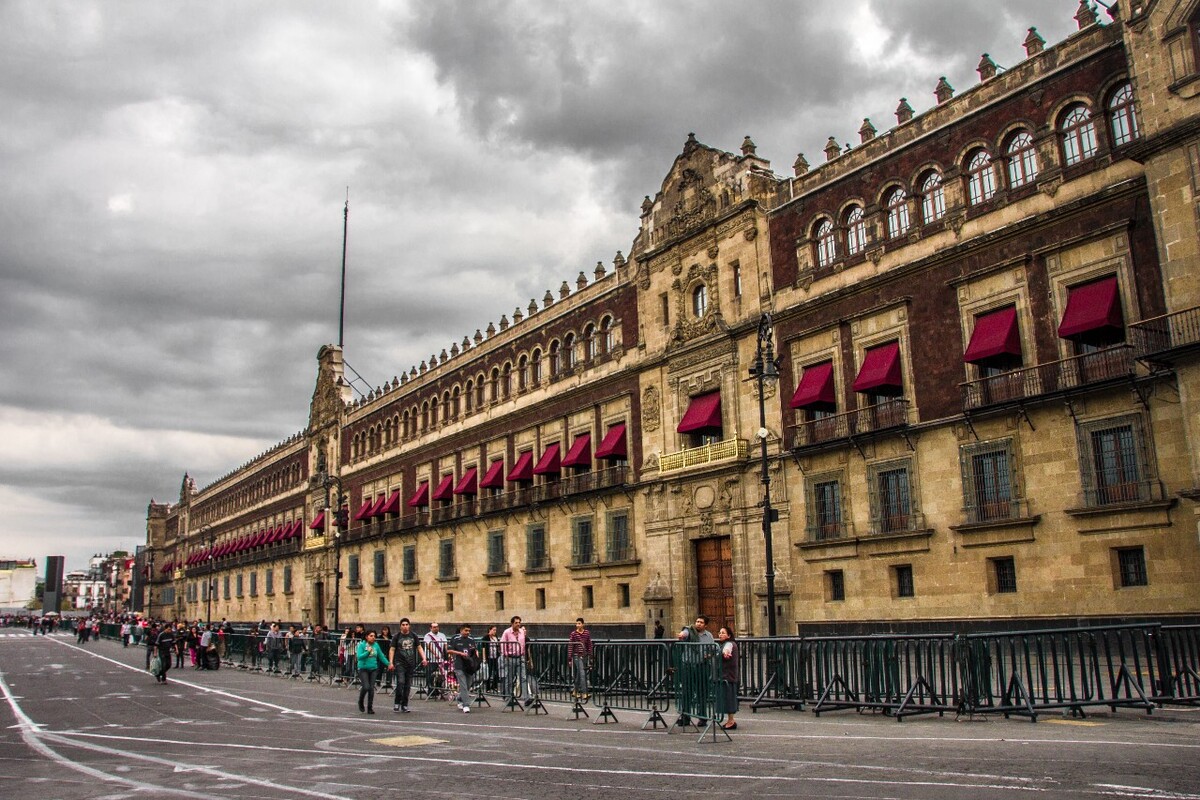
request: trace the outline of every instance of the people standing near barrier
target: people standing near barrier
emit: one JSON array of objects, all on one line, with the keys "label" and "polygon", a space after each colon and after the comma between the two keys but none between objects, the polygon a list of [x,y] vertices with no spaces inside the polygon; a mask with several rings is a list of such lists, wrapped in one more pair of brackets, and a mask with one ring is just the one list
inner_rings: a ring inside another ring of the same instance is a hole
[{"label": "people standing near barrier", "polygon": [[568,643],[568,666],[572,673],[574,686],[572,694],[573,698],[586,701],[591,697],[588,684],[588,674],[590,670],[593,654],[593,643],[589,632],[586,628],[584,619],[580,617],[575,620],[575,627],[569,636]]},{"label": "people standing near barrier", "polygon": [[248,650],[250,658],[250,669],[255,670],[259,669],[264,650],[262,634],[257,624],[254,624],[248,632],[246,646]]},{"label": "people standing near barrier", "polygon": [[285,650],[285,639],[278,623],[271,623],[265,639],[265,647],[268,663],[267,670],[276,674],[280,674],[279,662]]},{"label": "people standing near barrier", "polygon": [[447,644],[446,649],[447,655],[453,657],[453,669],[458,686],[458,707],[465,713],[469,713],[471,700],[470,686],[473,676],[478,671],[479,659],[478,651],[474,641],[470,635],[472,627],[468,624],[463,624],[458,627],[458,632]]},{"label": "people standing near barrier", "polygon": [[301,629],[296,626],[291,626],[287,638],[287,650],[289,658],[289,677],[298,679],[301,675],[305,655],[307,651],[308,638]]},{"label": "people standing near barrier", "polygon": [[175,666],[178,668],[183,668],[187,644],[190,633],[185,624],[180,622],[176,631],[174,650]]},{"label": "people standing near barrier", "polygon": [[[386,692],[392,690],[393,670],[381,670],[378,680],[380,685],[376,687]],[[389,647],[392,637],[390,626],[384,624],[377,635],[377,640],[382,647]]]},{"label": "people standing near barrier", "polygon": [[331,644],[328,640],[324,628],[321,624],[314,624],[312,630],[312,638],[309,680],[314,680],[325,674],[330,660],[329,655]]},{"label": "people standing near barrier", "polygon": [[132,630],[131,624],[127,620],[121,623],[120,632],[123,648],[128,648]]},{"label": "people standing near barrier", "polygon": [[[355,663],[358,670],[358,676],[360,687],[358,702],[359,711],[374,715],[373,703],[375,694],[376,674],[379,669],[387,667],[389,662],[376,640],[374,631],[367,631],[364,639],[357,640],[355,651]],[[367,703],[364,709],[364,699]]]},{"label": "people standing near barrier", "polygon": [[[685,653],[681,663],[686,674],[681,676],[683,686],[690,687],[694,695],[707,679],[704,673],[704,664],[697,654]],[[678,641],[694,644],[714,644],[713,636],[707,629],[709,619],[707,615],[699,614],[692,626],[685,625],[676,637]],[[683,698],[683,709],[676,724],[691,725],[691,719],[686,709],[696,705],[697,697]]]},{"label": "people standing near barrier", "polygon": [[211,659],[215,656],[215,648],[214,635],[211,626],[206,626],[200,635],[198,649],[198,668],[204,670],[212,669]]},{"label": "people standing near barrier", "polygon": [[484,678],[486,691],[495,692],[499,686],[499,642],[498,629],[496,625],[490,625],[487,630],[486,635],[482,638],[481,647],[482,654],[485,660],[484,665],[486,672]]},{"label": "people standing near barrier", "polygon": [[409,618],[402,618],[399,630],[391,640],[389,654],[389,672],[394,673],[395,687],[393,712],[409,713],[408,704],[413,680],[418,662],[427,665],[425,650],[417,636],[411,630],[411,624]]},{"label": "people standing near barrier", "polygon": [[738,646],[731,628],[722,625],[718,633],[718,643],[720,647],[721,660],[719,672],[720,676],[719,712],[723,711],[725,715],[721,725],[726,730],[737,730],[735,715],[738,709],[739,661]]},{"label": "people standing near barrier", "polygon": [[665,634],[665,630],[661,620],[656,620],[653,635],[653,639],[663,639]]},{"label": "people standing near barrier", "polygon": [[[504,695],[509,704],[519,703],[521,692],[527,688],[526,652],[527,636],[520,616],[512,616],[510,626],[500,637],[500,650],[505,672],[505,686]],[[525,703],[527,707],[533,698],[527,697]]]},{"label": "people standing near barrier", "polygon": [[426,682],[430,698],[441,697],[439,683],[446,658],[446,650],[447,636],[440,631],[439,622],[431,622],[429,631],[422,638],[427,667]]}]

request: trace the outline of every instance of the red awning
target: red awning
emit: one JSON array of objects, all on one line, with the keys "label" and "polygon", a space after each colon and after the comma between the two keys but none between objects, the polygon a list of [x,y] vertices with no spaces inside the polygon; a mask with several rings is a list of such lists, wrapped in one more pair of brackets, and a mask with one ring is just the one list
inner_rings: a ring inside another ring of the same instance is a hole
[{"label": "red awning", "polygon": [[720,431],[722,427],[721,418],[721,396],[719,391],[692,397],[688,407],[676,431],[682,433]]},{"label": "red awning", "polygon": [[400,514],[400,490],[396,489],[388,496],[387,500],[380,511],[380,515],[393,514]]},{"label": "red awning", "polygon": [[571,447],[562,461],[561,467],[590,467],[591,459],[590,434],[586,433],[576,437]]},{"label": "red awning", "polygon": [[453,499],[454,475],[451,473],[444,476],[439,483],[433,493],[432,499],[436,501],[447,501]]},{"label": "red awning", "polygon": [[560,446],[557,442],[548,446],[543,453],[533,471],[534,475],[558,474],[561,472]]},{"label": "red awning", "polygon": [[318,513],[313,522],[309,524],[309,529],[314,530],[323,530],[324,528],[325,513],[323,510]]},{"label": "red awning", "polygon": [[1001,356],[1021,356],[1021,343],[1015,307],[1007,307],[978,317],[968,345],[963,357],[964,362],[979,364]]},{"label": "red awning", "polygon": [[429,505],[429,481],[422,481],[417,489],[407,502],[407,505],[411,508],[419,508]]},{"label": "red awning", "polygon": [[596,450],[595,457],[599,459],[627,459],[626,427],[624,423],[620,423],[610,428]]},{"label": "red awning", "polygon": [[506,480],[510,482],[529,482],[533,480],[533,455],[532,451],[526,451],[519,456],[515,464],[508,474]]},{"label": "red awning", "polygon": [[462,478],[454,489],[454,494],[460,495],[473,496],[478,493],[477,485],[478,483],[478,471],[477,467],[471,466],[464,474]]},{"label": "red awning", "polygon": [[285,536],[285,539],[291,539],[300,535],[303,525],[302,520],[298,519],[292,522]]},{"label": "red awning", "polygon": [[383,516],[383,510],[387,503],[387,495],[380,495],[374,502],[368,512],[367,517],[372,518]]},{"label": "red awning", "polygon": [[1118,284],[1115,276],[1071,288],[1062,320],[1058,329],[1058,336],[1068,339],[1086,339],[1088,335],[1123,329],[1124,325]]},{"label": "red awning", "polygon": [[811,409],[834,412],[837,406],[832,360],[805,367],[800,381],[790,403],[792,409]]},{"label": "red awning", "polygon": [[491,463],[486,473],[479,484],[479,488],[502,488],[504,481],[504,463],[503,459],[497,459]]},{"label": "red awning", "polygon": [[903,385],[898,342],[893,341],[866,351],[864,361],[854,382],[853,387],[854,392],[872,392],[886,395],[891,394],[898,395],[902,393]]},{"label": "red awning", "polygon": [[353,519],[356,521],[361,521],[370,516],[370,513],[375,502],[373,498],[367,497],[362,503],[359,508],[355,513]]}]

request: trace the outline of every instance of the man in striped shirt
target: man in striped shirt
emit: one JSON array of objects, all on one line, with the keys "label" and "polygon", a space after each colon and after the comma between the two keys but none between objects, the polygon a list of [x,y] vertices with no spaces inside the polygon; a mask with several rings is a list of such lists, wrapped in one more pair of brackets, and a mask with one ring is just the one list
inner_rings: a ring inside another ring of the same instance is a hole
[{"label": "man in striped shirt", "polygon": [[586,700],[590,698],[587,678],[593,655],[593,643],[589,632],[585,627],[584,619],[580,616],[575,622],[575,628],[570,634],[568,644],[568,662],[574,678],[574,689],[572,696],[578,700]]}]

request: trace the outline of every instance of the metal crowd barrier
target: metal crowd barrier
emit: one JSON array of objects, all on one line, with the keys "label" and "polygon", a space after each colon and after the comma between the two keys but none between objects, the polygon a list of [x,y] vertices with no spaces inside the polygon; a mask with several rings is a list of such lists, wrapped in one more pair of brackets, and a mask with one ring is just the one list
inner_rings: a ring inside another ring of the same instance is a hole
[{"label": "metal crowd barrier", "polygon": [[1026,716],[1035,722],[1039,711],[1062,709],[1083,717],[1085,707],[1096,706],[1144,708],[1149,714],[1160,694],[1158,636],[1161,626],[1153,624],[964,635],[966,704],[971,712]]},{"label": "metal crowd barrier", "polygon": [[[711,734],[713,741],[717,741],[718,731],[730,740],[729,733],[718,725],[718,721],[725,713],[722,695],[720,691],[721,661],[720,648],[718,644],[675,642],[670,649],[674,692],[680,716],[667,732],[677,727],[694,727],[700,730],[700,740]],[[697,722],[705,723],[702,729]]]},{"label": "metal crowd barrier", "polygon": [[814,695],[812,711],[818,716],[825,711],[843,709],[873,709],[894,716],[899,720],[910,715],[961,710],[955,637],[949,633],[918,636],[816,637],[805,639],[803,648]]},{"label": "metal crowd barrier", "polygon": [[753,713],[764,707],[790,707],[796,710],[803,710],[807,697],[808,677],[804,671],[807,664],[803,651],[804,639],[797,637],[745,639],[738,641],[739,663],[739,679],[738,696],[740,701],[748,703]]},{"label": "metal crowd barrier", "polygon": [[1161,674],[1163,682],[1160,701],[1173,704],[1200,705],[1200,625],[1183,626],[1163,626],[1160,631],[1159,646]]}]

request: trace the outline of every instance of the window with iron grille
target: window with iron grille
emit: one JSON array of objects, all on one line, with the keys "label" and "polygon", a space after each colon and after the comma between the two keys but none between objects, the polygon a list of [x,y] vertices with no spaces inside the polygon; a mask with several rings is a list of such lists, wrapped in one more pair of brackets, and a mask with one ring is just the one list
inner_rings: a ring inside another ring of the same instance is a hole
[{"label": "window with iron grille", "polygon": [[868,471],[873,532],[882,534],[910,530],[914,527],[915,517],[911,487],[911,462],[907,459],[871,465]]},{"label": "window with iron grille", "polygon": [[808,496],[809,500],[808,517],[808,537],[812,542],[838,538],[843,536],[841,483],[840,476],[816,476],[808,481]]},{"label": "window with iron grille", "polygon": [[1081,478],[1085,506],[1097,506],[1150,500],[1154,482],[1141,416],[1129,415],[1080,425],[1078,434],[1081,464]]},{"label": "window with iron grille", "polygon": [[292,585],[293,573],[291,566],[283,566],[283,591],[286,595],[292,593],[293,589]]},{"label": "window with iron grille", "polygon": [[270,595],[274,594],[274,569],[268,569],[265,572],[265,578],[264,582],[265,586],[265,594]]},{"label": "window with iron grille", "polygon": [[238,574],[236,578],[236,596],[239,598],[243,597],[244,591],[243,592],[244,584],[244,574]]},{"label": "window with iron grille", "polygon": [[1120,548],[1116,550],[1120,583],[1120,587],[1135,587],[1148,585],[1148,577],[1143,547],[1133,547],[1131,548]]},{"label": "window with iron grille", "polygon": [[254,597],[258,596],[257,575],[257,571],[249,572],[250,581],[249,582],[249,596]]},{"label": "window with iron grille", "polygon": [[382,550],[373,551],[373,585],[379,586],[387,584],[386,553]]},{"label": "window with iron grille", "polygon": [[404,547],[402,553],[403,569],[403,582],[412,582],[417,580],[417,572],[416,549],[415,545],[409,545]]},{"label": "window with iron grille", "polygon": [[456,576],[455,556],[455,543],[453,539],[442,539],[439,543],[439,578],[446,579],[451,578]]},{"label": "window with iron grille", "polygon": [[991,560],[994,577],[994,592],[999,593],[1014,593],[1018,590],[1014,557],[1000,557]]},{"label": "window with iron grille", "polygon": [[347,570],[347,585],[351,587],[356,588],[361,586],[360,565],[360,557],[356,554],[348,555]]},{"label": "window with iron grille", "polygon": [[606,560],[611,562],[631,560],[634,556],[629,536],[628,511],[616,511],[609,514],[607,520],[607,545]]},{"label": "window with iron grille", "polygon": [[490,531],[488,538],[488,564],[487,573],[496,574],[507,572],[508,568],[505,549],[505,535],[503,530]]},{"label": "window with iron grille", "polygon": [[840,602],[845,600],[845,583],[843,570],[830,570],[825,573],[826,581],[826,600],[832,602]]},{"label": "window with iron grille", "polygon": [[545,524],[535,524],[527,526],[526,533],[526,546],[527,553],[526,568],[530,570],[547,569],[550,565]]},{"label": "window with iron grille", "polygon": [[162,590],[161,601],[163,604],[169,606],[174,604],[175,600],[175,591],[173,587],[166,587]]},{"label": "window with iron grille", "polygon": [[893,567],[896,596],[903,598],[915,597],[915,591],[913,577],[912,566],[907,564],[905,565],[898,565]]},{"label": "window with iron grille", "polygon": [[1018,494],[1016,486],[1012,443],[1011,439],[963,446],[960,450],[960,464],[962,473],[964,509],[968,523],[979,523],[1014,518],[1018,515],[1015,500]]},{"label": "window with iron grille", "polygon": [[572,520],[572,563],[576,565],[590,564],[595,562],[595,551],[593,537],[593,519],[589,517],[577,517]]},{"label": "window with iron grille", "polygon": [[225,600],[231,599],[231,580],[229,575],[225,575],[223,579],[223,596]]}]

